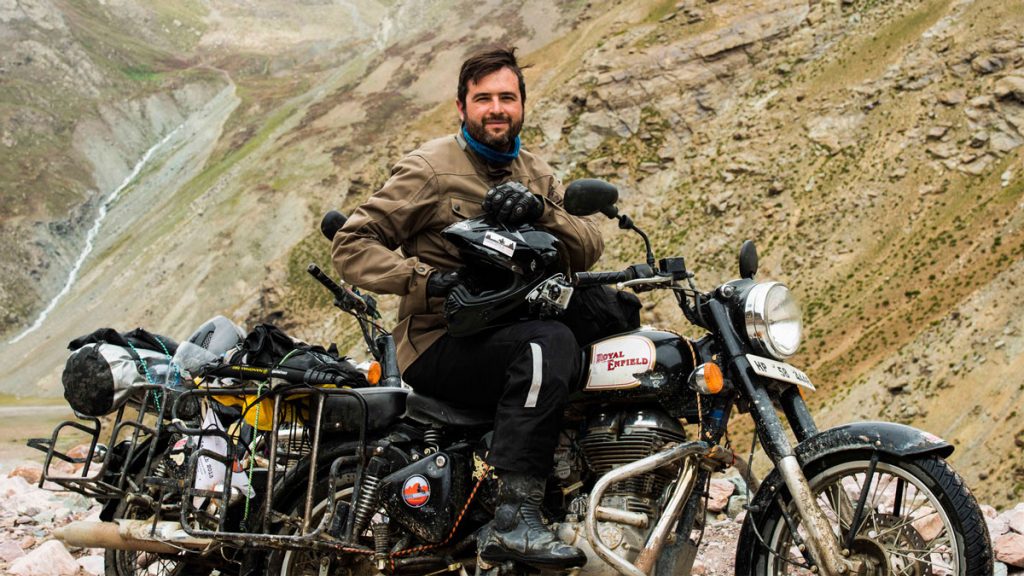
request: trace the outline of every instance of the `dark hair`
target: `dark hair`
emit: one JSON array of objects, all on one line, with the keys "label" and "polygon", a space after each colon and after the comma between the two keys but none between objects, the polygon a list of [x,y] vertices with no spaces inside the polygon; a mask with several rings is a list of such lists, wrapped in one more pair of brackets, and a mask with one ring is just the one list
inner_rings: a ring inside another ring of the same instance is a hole
[{"label": "dark hair", "polygon": [[508,68],[515,73],[518,79],[521,98],[524,104],[526,100],[526,91],[525,82],[522,70],[530,66],[519,67],[515,54],[516,47],[509,48],[491,48],[477,52],[464,61],[460,71],[457,98],[464,106],[470,80],[476,84],[484,77],[503,68]]}]

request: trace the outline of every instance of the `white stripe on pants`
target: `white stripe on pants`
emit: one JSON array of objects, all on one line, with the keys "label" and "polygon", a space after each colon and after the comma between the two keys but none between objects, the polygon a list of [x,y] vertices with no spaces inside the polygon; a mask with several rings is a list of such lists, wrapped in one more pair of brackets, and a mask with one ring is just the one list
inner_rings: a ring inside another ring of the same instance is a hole
[{"label": "white stripe on pants", "polygon": [[532,408],[536,407],[542,383],[543,374],[542,373],[542,348],[536,343],[530,343],[532,359],[532,376],[531,385],[524,406],[526,408]]}]

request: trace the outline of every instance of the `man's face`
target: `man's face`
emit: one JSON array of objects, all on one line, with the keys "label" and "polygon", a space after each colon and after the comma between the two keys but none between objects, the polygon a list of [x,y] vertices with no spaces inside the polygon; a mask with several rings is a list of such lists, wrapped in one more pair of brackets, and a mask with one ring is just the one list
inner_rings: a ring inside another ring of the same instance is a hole
[{"label": "man's face", "polygon": [[481,78],[479,82],[469,81],[465,104],[456,99],[456,103],[461,120],[465,123],[468,132],[476,140],[500,151],[509,151],[522,127],[524,115],[524,110],[517,75],[509,68],[502,68]]}]

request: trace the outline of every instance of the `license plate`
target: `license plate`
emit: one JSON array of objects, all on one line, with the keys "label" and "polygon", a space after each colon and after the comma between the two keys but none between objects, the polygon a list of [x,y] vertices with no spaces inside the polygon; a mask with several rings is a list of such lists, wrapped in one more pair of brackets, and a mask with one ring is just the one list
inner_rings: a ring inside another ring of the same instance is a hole
[{"label": "license plate", "polygon": [[814,392],[815,388],[805,373],[789,364],[771,359],[750,354],[747,354],[746,357],[750,363],[755,373],[765,377],[786,382],[791,383]]}]

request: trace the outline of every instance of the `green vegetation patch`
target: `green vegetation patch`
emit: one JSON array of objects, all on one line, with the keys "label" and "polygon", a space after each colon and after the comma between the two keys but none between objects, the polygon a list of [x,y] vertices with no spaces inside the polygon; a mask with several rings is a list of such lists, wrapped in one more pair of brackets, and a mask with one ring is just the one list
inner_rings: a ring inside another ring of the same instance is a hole
[{"label": "green vegetation patch", "polygon": [[331,261],[329,243],[316,231],[308,235],[292,248],[288,256],[285,297],[281,300],[293,315],[322,318],[336,315],[340,321],[339,328],[335,341],[341,351],[349,350],[358,346],[362,337],[356,321],[333,306],[333,295],[306,271],[310,263],[314,263],[327,275],[337,282],[338,278]]},{"label": "green vegetation patch", "polygon": [[[873,33],[855,36],[836,58],[822,69],[813,79],[814,89],[823,90],[833,90],[858,84],[866,79],[878,77],[897,58],[903,54],[907,45],[919,39],[922,33],[932,26],[943,16],[947,14],[951,0],[927,0],[900,18],[893,19]],[[872,7],[868,6],[864,8],[865,13]]]},{"label": "green vegetation patch", "polygon": [[124,75],[133,81],[138,82],[150,82],[156,80],[160,77],[160,74],[152,69],[144,65],[139,66],[127,66],[120,69]]},{"label": "green vegetation patch", "polygon": [[[637,173],[645,163],[660,164],[658,153],[665,141],[665,135],[670,129],[668,122],[662,118],[659,111],[653,107],[643,107],[637,133],[625,138],[607,138],[572,170],[566,175],[565,182],[581,178],[600,177],[604,171],[596,167],[594,161],[607,159],[607,164],[617,169],[625,166],[631,173]],[[594,169],[602,173],[595,173]]]},{"label": "green vegetation patch", "polygon": [[661,0],[654,4],[646,19],[647,22],[657,22],[676,11],[677,0]]},{"label": "green vegetation patch", "polygon": [[329,245],[318,230],[309,234],[293,247],[288,256],[287,277],[287,285],[290,291],[289,304],[309,309],[329,308],[333,300],[331,294],[316,280],[307,271],[309,264],[314,263],[330,276],[335,277],[333,266],[330,259]]},{"label": "green vegetation patch", "polygon": [[[169,205],[168,212],[161,214],[161,218],[155,225],[143,228],[141,237],[133,238],[127,234],[96,257],[98,259],[104,259],[124,248],[138,250],[150,243],[157,242],[166,235],[173,234],[187,219],[193,201],[216,184],[218,180],[240,161],[259,148],[294,111],[293,107],[285,107],[270,117],[260,130],[239,147],[220,159],[209,163],[199,174],[184,185],[177,195],[178,199]],[[231,186],[237,194],[242,194],[248,189],[244,186]],[[228,198],[229,203],[233,198]]]}]

